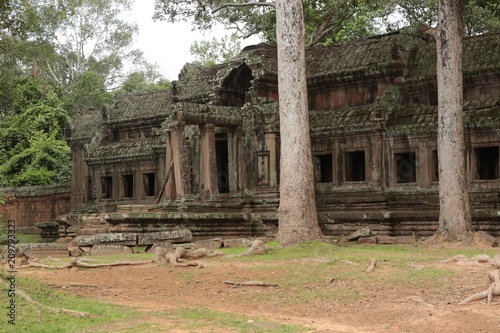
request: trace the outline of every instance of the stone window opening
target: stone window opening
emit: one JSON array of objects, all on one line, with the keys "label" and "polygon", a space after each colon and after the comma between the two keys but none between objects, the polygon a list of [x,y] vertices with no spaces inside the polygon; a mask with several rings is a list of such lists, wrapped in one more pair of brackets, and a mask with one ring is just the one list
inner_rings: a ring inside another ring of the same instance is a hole
[{"label": "stone window opening", "polygon": [[404,153],[398,153],[394,154],[396,169],[396,183],[416,183],[416,152],[406,152]]},{"label": "stone window opening", "polygon": [[365,151],[353,151],[351,152],[345,152],[345,180],[349,182],[360,182],[366,180]]},{"label": "stone window opening", "polygon": [[144,173],[142,179],[143,177],[143,185],[144,195],[147,196],[151,197],[155,196],[156,190],[155,181],[156,183],[156,177],[155,173]]},{"label": "stone window opening", "polygon": [[123,189],[123,198],[133,198],[134,196],[134,176],[130,174],[126,175],[123,175],[122,177]]},{"label": "stone window opening", "polygon": [[86,182],[86,196],[87,202],[89,202],[93,200],[93,191],[92,186],[93,186],[92,182],[92,178],[91,177],[87,177]]},{"label": "stone window opening", "polygon": [[227,136],[222,137],[224,138],[217,139],[215,143],[216,157],[217,179],[219,193],[229,193],[230,186],[229,185],[229,156],[228,143]]},{"label": "stone window opening", "polygon": [[233,106],[240,107],[244,106],[246,98],[246,94],[249,90],[251,86],[253,78],[252,73],[250,69],[246,64],[242,64],[242,65],[232,71],[224,80],[221,87],[220,96],[220,101],[222,106]]},{"label": "stone window opening", "polygon": [[333,183],[333,158],[332,154],[322,154],[314,156],[315,166],[315,170],[316,182],[321,183]]},{"label": "stone window opening", "polygon": [[431,155],[431,181],[434,182],[438,182],[439,180],[439,166],[438,151],[436,150],[432,150]]},{"label": "stone window opening", "polygon": [[105,199],[112,199],[113,197],[113,177],[111,176],[105,176],[101,177],[101,197]]},{"label": "stone window opening", "polygon": [[499,178],[499,149],[498,145],[493,147],[481,147],[475,148],[476,166],[476,179],[485,180],[491,180]]}]

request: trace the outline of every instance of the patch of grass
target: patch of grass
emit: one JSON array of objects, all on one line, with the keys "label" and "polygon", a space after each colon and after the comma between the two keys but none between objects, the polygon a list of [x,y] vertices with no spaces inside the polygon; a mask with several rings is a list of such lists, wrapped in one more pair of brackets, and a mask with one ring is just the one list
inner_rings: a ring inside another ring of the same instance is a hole
[{"label": "patch of grass", "polygon": [[19,239],[19,243],[21,244],[28,243],[40,243],[42,240],[40,234],[21,234],[19,233],[15,235]]},{"label": "patch of grass", "polygon": [[[135,314],[132,311],[126,308],[108,304],[90,299],[69,295],[56,291],[45,285],[31,279],[17,277],[16,282],[16,288],[20,289],[27,293],[32,299],[45,305],[56,308],[62,308],[91,313],[90,316],[82,317],[78,317],[56,312],[27,302],[19,296],[15,297],[16,305],[16,325],[14,326],[3,323],[0,327],[0,331],[5,332],[22,332],[53,333],[80,332],[85,329],[92,331],[91,327],[95,327],[105,323],[113,322],[129,318]],[[0,304],[8,304],[7,292],[3,288],[0,298]]]},{"label": "patch of grass", "polygon": [[180,327],[194,332],[208,328],[224,328],[234,330],[235,332],[248,333],[266,333],[270,332],[283,333],[307,332],[307,328],[296,326],[277,323],[258,318],[249,319],[249,317],[203,308],[190,308],[188,309],[177,309],[168,311],[167,315],[181,318]]}]

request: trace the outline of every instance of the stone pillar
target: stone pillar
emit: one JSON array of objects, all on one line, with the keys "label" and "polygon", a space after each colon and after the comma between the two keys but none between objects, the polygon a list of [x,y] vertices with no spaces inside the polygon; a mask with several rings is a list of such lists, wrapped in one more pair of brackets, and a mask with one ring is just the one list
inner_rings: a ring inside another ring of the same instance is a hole
[{"label": "stone pillar", "polygon": [[234,138],[232,131],[227,133],[228,156],[228,170],[229,192],[233,193],[237,191],[237,155]]},{"label": "stone pillar", "polygon": [[165,177],[168,178],[167,182],[165,185],[164,197],[168,200],[174,200],[176,196],[175,185],[175,173],[173,164],[172,166],[173,160],[173,156],[172,135],[170,131],[168,131],[166,139],[166,163],[165,165],[166,169],[166,173]]},{"label": "stone pillar", "polygon": [[239,128],[233,132],[233,140],[234,162],[236,175],[235,178],[236,184],[235,186],[237,191],[243,190],[248,187],[246,172],[247,161],[245,161],[245,155],[243,147],[243,138],[244,132]]},{"label": "stone pillar", "polygon": [[177,196],[177,199],[181,199],[187,195],[192,194],[191,186],[187,152],[185,138],[184,129],[185,125],[183,123],[179,123],[176,127],[171,129],[171,142],[170,146],[172,149],[172,157],[174,162],[173,166],[174,170],[175,188]]},{"label": "stone pillar", "polygon": [[365,167],[368,171],[367,176],[367,181],[373,186],[378,187],[382,187],[382,161],[383,157],[382,148],[382,139],[380,135],[370,136],[368,143],[368,149],[366,153],[369,157],[367,160],[369,164]]},{"label": "stone pillar", "polygon": [[278,163],[277,158],[277,140],[278,136],[277,133],[265,133],[265,140],[266,148],[269,152],[269,186],[273,188],[277,188],[277,167]]},{"label": "stone pillar", "polygon": [[201,195],[207,198],[215,198],[218,194],[217,172],[216,161],[215,138],[215,124],[205,124],[200,127],[201,136],[200,145],[200,191]]}]

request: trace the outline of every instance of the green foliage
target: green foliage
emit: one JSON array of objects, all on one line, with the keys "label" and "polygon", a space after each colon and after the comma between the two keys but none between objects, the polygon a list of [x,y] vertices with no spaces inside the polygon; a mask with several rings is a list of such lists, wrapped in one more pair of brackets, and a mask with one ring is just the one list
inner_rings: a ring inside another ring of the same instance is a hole
[{"label": "green foliage", "polygon": [[64,99],[64,107],[71,115],[78,111],[87,108],[92,108],[99,109],[103,108],[105,104],[110,103],[112,99],[112,95],[107,92],[104,80],[98,73],[89,70],[82,74],[71,84],[67,88],[69,92]]},{"label": "green foliage", "polygon": [[149,92],[167,89],[171,87],[171,82],[160,75],[158,75],[156,66],[149,65],[145,65],[143,70],[135,71],[129,74],[117,93],[121,93],[126,92],[126,93],[135,92]]},{"label": "green foliage", "polygon": [[42,132],[37,132],[33,138],[29,140],[29,146],[18,154],[14,155],[4,164],[0,168],[0,185],[7,186],[42,185],[69,182],[71,171],[70,156],[70,150],[66,143],[60,139],[56,139],[56,132],[49,134]]},{"label": "green foliage", "polygon": [[241,51],[241,44],[236,34],[232,34],[231,36],[223,36],[220,40],[215,37],[211,40],[196,41],[191,45],[190,50],[191,55],[194,56],[195,63],[201,65],[208,67],[221,63],[228,62]]},{"label": "green foliage", "polygon": [[67,112],[60,107],[62,103],[54,90],[50,88],[50,85],[38,80],[23,80],[15,89],[14,103],[16,111],[0,121],[0,185],[5,186],[34,185],[49,184],[70,181],[70,150],[65,141],[64,129],[68,119]]},{"label": "green foliage", "polygon": [[[180,1],[156,0],[155,18],[174,22],[187,19],[193,19],[195,27],[201,30],[210,30],[215,22],[236,30],[239,37],[247,37],[253,35],[260,35],[266,42],[275,43],[275,32],[276,24],[274,8],[270,6],[270,2],[263,1],[257,2],[248,2],[255,5],[241,6],[242,1],[213,0],[205,2]],[[306,29],[306,39],[309,45],[339,42],[375,33],[380,31],[377,27],[378,22],[383,18],[385,13],[392,5],[386,1],[378,0],[373,1],[331,0],[324,1],[312,0],[304,0],[303,4]],[[227,4],[241,5],[236,7]]]},{"label": "green foliage", "polygon": [[[500,6],[497,1],[483,0],[465,0],[464,3],[464,16],[466,31],[467,35],[474,35],[489,32],[500,31]],[[400,19],[388,23],[389,30],[395,30],[407,25],[424,24],[430,26],[435,26],[437,22],[438,11],[437,0],[395,0],[395,5],[393,14]]]}]

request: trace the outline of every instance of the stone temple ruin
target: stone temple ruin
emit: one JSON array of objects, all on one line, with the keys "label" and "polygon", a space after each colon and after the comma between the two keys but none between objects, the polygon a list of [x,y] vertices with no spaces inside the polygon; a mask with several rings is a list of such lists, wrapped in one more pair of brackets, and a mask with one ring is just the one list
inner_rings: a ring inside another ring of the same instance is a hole
[{"label": "stone temple ruin", "polygon": [[[59,219],[59,237],[69,237],[111,233],[116,237],[133,237],[127,241],[137,242],[141,235],[150,234],[150,242],[165,240],[169,231],[186,228],[197,238],[215,237],[261,236],[275,232],[278,218],[280,171],[279,167],[280,151],[276,48],[263,43],[246,48],[230,62],[208,68],[186,65],[170,90],[144,94],[126,95],[104,110],[88,110],[74,118],[68,131],[73,167],[70,214]],[[323,233],[332,236],[345,235],[365,225],[382,235],[401,236],[407,235],[428,236],[436,230],[438,220],[437,119],[436,46],[432,38],[414,29],[410,29],[339,45],[307,49],[307,68],[312,147],[316,172],[316,190],[319,219]],[[464,39],[464,102],[467,170],[474,227],[500,237],[500,34],[488,34]]]}]

